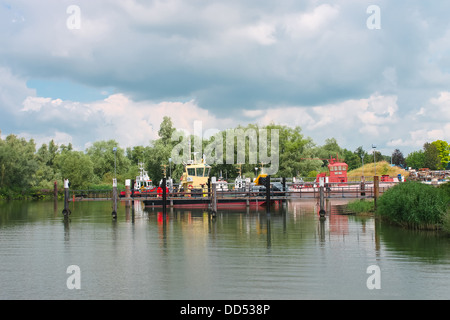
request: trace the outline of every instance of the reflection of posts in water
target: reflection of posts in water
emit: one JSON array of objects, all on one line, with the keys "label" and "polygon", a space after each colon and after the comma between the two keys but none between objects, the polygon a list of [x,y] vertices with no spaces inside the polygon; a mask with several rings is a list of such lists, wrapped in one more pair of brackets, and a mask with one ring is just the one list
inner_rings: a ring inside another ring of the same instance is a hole
[{"label": "reflection of posts in water", "polygon": [[57,185],[57,181],[54,181],[54,213],[56,217],[57,213],[57,208],[58,194]]},{"label": "reflection of posts in water", "polygon": [[267,248],[271,248],[271,217],[269,212],[267,215],[267,226],[266,230],[267,236]]},{"label": "reflection of posts in water", "polygon": [[54,202],[54,212],[56,216],[57,209],[58,193],[57,185],[57,181],[54,181],[54,196],[53,194]]},{"label": "reflection of posts in water", "polygon": [[55,218],[57,215],[57,211],[58,207],[56,199],[54,202],[54,214]]},{"label": "reflection of posts in water", "polygon": [[[131,206],[126,204],[125,207],[125,219],[127,222],[130,221],[131,211]],[[130,201],[126,201],[127,204]]]},{"label": "reflection of posts in water", "polygon": [[325,242],[325,219],[320,219],[319,224],[319,236],[320,242]]},{"label": "reflection of posts in water", "polygon": [[70,221],[70,218],[67,216],[65,216],[64,219],[64,240],[67,241],[69,240],[70,231],[69,229],[70,223],[69,225]]}]

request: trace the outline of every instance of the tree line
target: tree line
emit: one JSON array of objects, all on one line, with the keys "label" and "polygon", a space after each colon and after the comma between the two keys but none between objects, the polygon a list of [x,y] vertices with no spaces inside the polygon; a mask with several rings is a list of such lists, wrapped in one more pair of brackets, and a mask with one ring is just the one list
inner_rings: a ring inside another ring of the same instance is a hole
[{"label": "tree line", "polygon": [[[142,161],[155,185],[163,176],[162,166],[166,165],[166,173],[179,180],[183,170],[183,165],[169,162],[172,150],[179,141],[172,141],[172,134],[177,130],[169,117],[164,117],[158,132],[159,139],[149,141],[149,145],[122,148],[116,140],[96,141],[84,151],[74,150],[72,145],[57,145],[52,139],[48,144],[44,143],[37,149],[34,139],[27,140],[10,133],[5,139],[0,139],[0,194],[7,197],[8,193],[47,189],[52,190],[55,180],[61,186],[64,179],[70,179],[72,189],[81,189],[110,187],[115,175],[120,186],[127,179],[134,179],[139,173],[138,163]],[[364,163],[383,160],[405,167],[439,169],[447,167],[450,161],[450,148],[447,142],[439,140],[425,144],[422,150],[415,151],[405,157],[397,148],[391,156],[365,151],[362,146],[353,151],[340,147],[334,138],[327,139],[324,145],[319,146],[309,137],[304,136],[299,126],[294,128],[282,125],[272,124],[262,127],[255,124],[250,124],[245,127],[241,126],[236,127],[243,130],[264,128],[268,130],[277,129],[279,133],[279,169],[276,176],[283,177],[314,177],[320,172],[327,170],[327,161],[318,159],[328,159],[336,156],[347,163],[350,170],[358,168]],[[212,163],[211,175],[234,179],[238,173],[238,166],[224,162],[222,164]],[[245,163],[241,165],[241,173],[247,177],[253,177],[259,172],[255,170],[259,165]],[[201,139],[204,147],[215,138]],[[236,155],[236,145],[232,146]],[[249,148],[247,141],[246,150]],[[193,139],[193,135],[187,138]],[[226,135],[224,130],[221,134]]]}]

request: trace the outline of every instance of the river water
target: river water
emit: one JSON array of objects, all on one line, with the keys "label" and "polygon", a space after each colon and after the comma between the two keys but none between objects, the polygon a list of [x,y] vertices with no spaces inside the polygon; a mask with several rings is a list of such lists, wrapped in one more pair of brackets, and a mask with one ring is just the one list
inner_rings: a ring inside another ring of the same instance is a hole
[{"label": "river water", "polygon": [[204,210],[169,209],[165,220],[157,209],[144,208],[136,201],[133,210],[120,203],[116,222],[111,217],[111,202],[78,202],[70,204],[72,214],[67,221],[62,216],[63,203],[23,201],[0,202],[0,299],[209,299],[436,299],[450,299],[450,238],[437,233],[408,231],[382,223],[371,217],[362,218],[337,213],[342,200],[332,200],[325,221],[319,219],[315,202],[302,200],[273,208],[269,216],[263,208],[220,211],[214,219]]}]

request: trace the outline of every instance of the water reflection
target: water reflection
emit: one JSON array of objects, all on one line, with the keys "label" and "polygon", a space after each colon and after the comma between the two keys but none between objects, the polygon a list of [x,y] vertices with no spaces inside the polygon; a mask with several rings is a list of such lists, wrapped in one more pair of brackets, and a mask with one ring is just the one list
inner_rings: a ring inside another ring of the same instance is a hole
[{"label": "water reflection", "polygon": [[[0,203],[0,269],[5,271],[0,277],[0,282],[5,290],[0,291],[0,297],[28,297],[26,279],[49,278],[39,281],[52,281],[55,274],[65,274],[65,268],[72,264],[80,265],[83,275],[83,292],[93,298],[110,297],[120,298],[211,299],[243,298],[260,299],[335,298],[389,298],[393,297],[414,298],[428,297],[443,298],[450,283],[450,239],[439,234],[412,232],[383,224],[372,217],[361,218],[351,215],[343,215],[338,207],[346,201],[334,200],[326,204],[327,212],[325,219],[320,219],[315,201],[300,201],[272,207],[268,215],[265,208],[250,208],[221,210],[214,217],[206,210],[168,208],[166,216],[157,208],[146,208],[138,201],[120,204],[117,219],[111,219],[111,203],[71,203],[72,216],[65,219],[52,202]],[[371,265],[378,265],[382,273],[382,289],[376,292],[368,290],[366,268]],[[46,297],[65,297],[71,294],[64,291],[58,294],[37,283],[30,292]],[[34,276],[35,270],[45,270]],[[24,278],[24,272],[30,273],[30,277]]]},{"label": "water reflection", "polygon": [[64,241],[69,241],[70,237],[70,217],[66,216],[63,218],[64,230]]}]

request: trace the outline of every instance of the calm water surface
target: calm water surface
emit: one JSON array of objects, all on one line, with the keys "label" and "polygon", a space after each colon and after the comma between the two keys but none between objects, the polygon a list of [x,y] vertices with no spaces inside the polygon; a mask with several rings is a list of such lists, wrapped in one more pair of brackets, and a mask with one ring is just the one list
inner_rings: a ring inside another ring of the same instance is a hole
[{"label": "calm water surface", "polygon": [[[366,218],[337,214],[339,200],[334,200],[325,221],[319,220],[314,202],[294,202],[273,209],[269,217],[263,209],[220,211],[213,220],[204,210],[169,210],[165,221],[158,209],[144,208],[136,202],[134,214],[121,203],[117,222],[111,219],[111,202],[81,202],[70,204],[72,214],[67,222],[62,216],[63,203],[43,202],[0,202],[0,299],[450,299],[450,238],[434,233],[412,232],[383,224],[370,217]],[[67,268],[72,265],[79,266],[81,290],[67,288],[67,279],[72,275],[67,273]],[[372,265],[379,266],[381,289],[368,289],[367,280],[373,275],[366,270]]]}]

